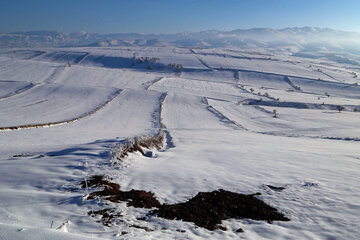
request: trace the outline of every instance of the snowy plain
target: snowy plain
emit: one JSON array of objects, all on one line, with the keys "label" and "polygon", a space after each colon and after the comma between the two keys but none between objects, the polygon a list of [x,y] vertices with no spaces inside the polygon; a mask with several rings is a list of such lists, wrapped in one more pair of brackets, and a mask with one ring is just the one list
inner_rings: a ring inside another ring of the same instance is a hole
[{"label": "snowy plain", "polygon": [[[241,239],[360,239],[360,188],[358,181],[360,170],[360,73],[349,65],[326,60],[313,59],[270,53],[264,57],[264,49],[258,53],[226,49],[190,49],[169,47],[92,47],[0,50],[0,239]],[[152,215],[147,222],[136,219],[146,215],[148,210],[130,207],[125,204],[84,199],[91,189],[80,189],[81,180],[97,174],[110,176],[123,190],[139,189],[153,192],[160,202],[169,204],[184,202],[200,192],[222,189],[245,194],[262,193],[257,197],[291,218],[289,222],[267,222],[244,219],[229,219],[221,223],[228,229],[211,231],[180,220],[165,220]],[[153,150],[152,158],[132,153],[119,165],[112,165],[110,153],[115,145],[134,136],[155,135],[163,125],[168,133],[164,150]],[[111,206],[122,212],[122,217],[108,228],[86,213],[91,210],[99,210]],[[55,229],[69,220],[66,233]],[[266,185],[286,187],[283,191],[275,191]],[[155,230],[150,232],[132,225],[139,225]],[[182,69],[174,69],[170,64],[182,64]],[[241,227],[244,233],[236,232]]]}]

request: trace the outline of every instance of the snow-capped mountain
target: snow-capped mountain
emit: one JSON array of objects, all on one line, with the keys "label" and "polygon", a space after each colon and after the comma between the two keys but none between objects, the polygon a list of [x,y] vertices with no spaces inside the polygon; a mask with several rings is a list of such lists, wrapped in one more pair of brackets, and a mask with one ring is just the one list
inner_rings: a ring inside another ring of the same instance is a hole
[{"label": "snow-capped mountain", "polygon": [[67,33],[63,33],[55,31],[41,31],[19,32],[0,34],[0,47],[53,47],[76,46],[157,46],[172,45],[182,47],[192,47],[211,48],[224,47],[247,48],[266,47],[270,48],[275,47],[287,47],[291,46],[301,50],[318,45],[321,49],[328,48],[338,50],[350,48],[359,48],[360,38],[360,33],[340,31],[327,28],[303,27],[295,27],[291,28],[277,29],[265,28],[239,29],[231,31],[225,31],[211,30],[191,33],[187,32],[172,34],[152,34],[130,33],[122,33],[102,34],[85,32]]}]

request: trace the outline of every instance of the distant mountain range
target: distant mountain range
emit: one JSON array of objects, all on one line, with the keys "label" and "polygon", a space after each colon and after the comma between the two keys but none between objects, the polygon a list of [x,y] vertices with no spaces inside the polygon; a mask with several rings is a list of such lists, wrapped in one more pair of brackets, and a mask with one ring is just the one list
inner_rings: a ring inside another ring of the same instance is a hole
[{"label": "distant mountain range", "polygon": [[0,47],[4,48],[13,47],[76,47],[80,46],[97,47],[120,46],[155,46],[168,46],[208,48],[240,48],[244,49],[261,48],[270,48],[285,49],[290,52],[295,53],[301,51],[308,51],[331,50],[360,53],[360,33],[342,31],[326,28],[304,27],[294,27],[292,28],[277,29],[265,28],[241,29],[230,31],[223,31],[213,30],[197,32],[188,32],[173,34],[152,34],[130,33],[120,33],[102,34],[85,32],[67,33],[63,33],[55,31],[40,31],[18,32],[0,34]]}]

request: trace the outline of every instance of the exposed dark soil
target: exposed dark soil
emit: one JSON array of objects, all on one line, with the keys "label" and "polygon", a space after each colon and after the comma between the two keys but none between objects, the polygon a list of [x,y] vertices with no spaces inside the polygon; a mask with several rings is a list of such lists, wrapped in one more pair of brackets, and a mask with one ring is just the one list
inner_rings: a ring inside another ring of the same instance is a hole
[{"label": "exposed dark soil", "polygon": [[280,191],[281,191],[285,189],[285,187],[278,187],[270,185],[265,185],[268,187],[273,190]]},{"label": "exposed dark soil", "polygon": [[93,217],[100,215],[101,216],[101,220],[97,222],[101,222],[104,226],[111,226],[112,222],[112,219],[116,219],[123,216],[121,212],[116,212],[115,209],[108,208],[106,209],[95,211],[89,211],[88,214]]},{"label": "exposed dark soil", "polygon": [[88,197],[88,199],[102,198],[109,201],[113,202],[117,202],[126,201],[128,206],[132,206],[138,208],[149,208],[156,207],[160,206],[160,204],[152,192],[148,192],[141,190],[135,190],[133,189],[129,191],[121,191],[119,185],[111,182],[105,177],[99,175],[95,175],[85,182],[83,180],[80,184],[82,188],[90,187],[95,188],[102,188],[102,190],[91,193]]},{"label": "exposed dark soil", "polygon": [[127,201],[128,203],[127,204],[128,206],[132,206],[138,208],[151,208],[160,206],[160,205],[159,201],[155,198],[153,193],[152,192],[148,192],[141,190],[136,190],[132,189],[131,191],[119,191],[119,193],[113,195],[106,198],[104,199],[114,202]]},{"label": "exposed dark soil", "polygon": [[[98,188],[103,187],[105,192],[105,190],[109,192],[116,192],[120,190],[120,186],[117,184],[110,182],[111,179],[109,179],[105,176],[99,175],[95,175],[93,176],[92,176],[88,179],[81,181],[80,185],[82,189],[83,188],[89,187],[94,188]],[[110,194],[112,193],[107,193]]]},{"label": "exposed dark soil", "polygon": [[128,227],[136,228],[144,230],[148,232],[150,232],[154,231],[154,230],[147,227],[145,227],[137,225],[131,225]]},{"label": "exposed dark soil", "polygon": [[[140,208],[158,208],[148,213],[151,215],[155,214],[159,217],[167,219],[177,219],[189,222],[193,222],[197,226],[212,230],[220,229],[226,231],[226,229],[220,225],[222,220],[233,218],[244,218],[256,220],[263,220],[270,223],[273,221],[289,221],[289,219],[272,207],[255,197],[258,193],[247,195],[227,191],[222,189],[211,192],[201,192],[187,202],[169,205],[165,204],[160,204],[152,192],[148,192],[141,190],[121,191],[119,185],[111,182],[106,176],[95,175],[86,181],[81,181],[81,187],[102,188],[102,190],[93,192],[89,195],[88,199],[100,198],[114,202],[126,201],[128,206]],[[105,224],[109,218],[111,220],[112,216],[108,208],[100,211],[90,211],[89,214],[103,215],[102,220]]]},{"label": "exposed dark soil", "polygon": [[11,157],[15,158],[30,157],[35,156],[31,154],[16,154],[18,155],[14,155]]},{"label": "exposed dark soil", "polygon": [[275,220],[282,221],[289,221],[289,219],[272,207],[252,195],[246,195],[227,191],[219,189],[221,190],[210,192],[200,192],[193,198],[184,203],[169,205],[161,205],[158,210],[151,211],[151,213],[163,218],[170,219],[181,219],[184,221],[193,222],[198,226],[203,227],[209,230],[213,230],[218,229],[217,225],[223,220],[231,218],[245,218],[257,220],[264,220],[270,222]]},{"label": "exposed dark soil", "polygon": [[241,228],[240,228],[235,231],[238,233],[243,233],[245,231]]}]

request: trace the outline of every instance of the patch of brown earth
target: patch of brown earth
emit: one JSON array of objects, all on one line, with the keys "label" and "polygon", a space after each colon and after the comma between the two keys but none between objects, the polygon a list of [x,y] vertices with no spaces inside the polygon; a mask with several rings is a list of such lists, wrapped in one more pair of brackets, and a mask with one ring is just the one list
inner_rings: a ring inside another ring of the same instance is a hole
[{"label": "patch of brown earth", "polygon": [[85,181],[85,180],[80,183],[82,188],[90,187],[95,188],[102,188],[102,190],[93,192],[89,195],[87,199],[102,198],[109,201],[114,202],[126,201],[128,206],[132,206],[138,208],[149,208],[161,206],[160,205],[159,201],[155,198],[153,193],[140,190],[121,191],[119,185],[111,182],[105,177],[100,175],[96,175]]},{"label": "patch of brown earth", "polygon": [[[177,219],[195,223],[195,225],[211,230],[221,229],[227,230],[220,225],[222,220],[233,218],[244,218],[256,220],[263,220],[270,223],[273,221],[289,221],[289,219],[272,207],[255,197],[261,193],[246,195],[227,191],[222,189],[211,192],[201,192],[187,202],[169,205],[165,204],[160,204],[152,192],[148,192],[141,190],[121,191],[119,185],[111,182],[106,177],[97,175],[90,178],[89,180],[81,182],[81,187],[101,188],[103,190],[94,192],[89,195],[88,199],[100,198],[114,202],[126,201],[129,206],[140,208],[159,208],[150,212],[151,215],[155,214],[159,217],[167,219]],[[103,215],[108,218],[109,214],[107,209],[105,209]],[[88,213],[95,214],[92,211]],[[102,211],[98,211],[100,215]]]},{"label": "patch of brown earth", "polygon": [[285,187],[278,187],[270,185],[265,185],[268,187],[273,190],[277,191],[281,191],[285,189]]},{"label": "patch of brown earth", "polygon": [[151,212],[153,214],[157,214],[158,217],[169,219],[180,219],[189,222],[193,222],[198,226],[203,227],[209,230],[214,230],[219,228],[217,225],[223,220],[231,218],[244,218],[256,220],[264,220],[270,222],[277,220],[280,221],[289,221],[289,219],[272,207],[252,195],[246,195],[227,191],[220,189],[221,190],[210,192],[200,192],[193,198],[184,203],[169,205],[161,205],[158,209]]},{"label": "patch of brown earth", "polygon": [[116,219],[123,216],[121,212],[116,212],[115,209],[108,208],[106,209],[95,211],[89,211],[88,214],[89,215],[93,217],[100,215],[101,216],[101,220],[97,221],[100,222],[105,226],[106,226],[110,227],[112,224],[112,219]]}]

